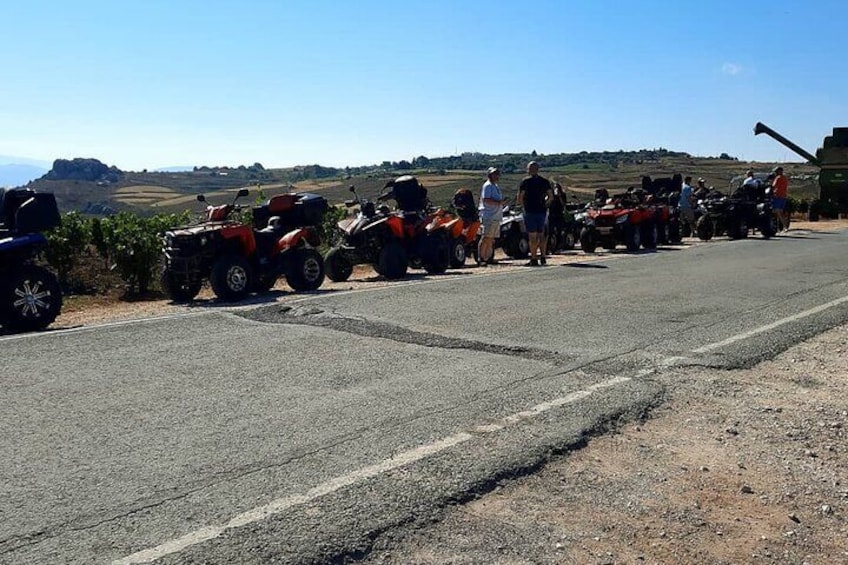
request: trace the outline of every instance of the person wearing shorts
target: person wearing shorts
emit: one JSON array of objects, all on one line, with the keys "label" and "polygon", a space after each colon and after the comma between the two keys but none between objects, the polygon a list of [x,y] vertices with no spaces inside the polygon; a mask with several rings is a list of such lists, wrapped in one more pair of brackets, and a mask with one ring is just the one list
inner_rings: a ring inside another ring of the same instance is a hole
[{"label": "person wearing shorts", "polygon": [[482,236],[478,245],[478,265],[495,264],[494,256],[494,241],[499,235],[501,222],[503,215],[503,197],[497,183],[500,177],[500,171],[494,167],[490,167],[487,172],[487,179],[482,188],[479,209],[482,229]]},{"label": "person wearing shorts", "polygon": [[529,266],[546,265],[546,239],[544,235],[547,213],[547,206],[552,198],[551,184],[548,180],[538,174],[539,170],[539,164],[532,160],[527,167],[528,177],[524,178],[519,187],[518,202],[523,208],[524,223],[528,233],[530,257]]},{"label": "person wearing shorts", "polygon": [[784,173],[783,167],[778,166],[774,171],[775,176],[772,182],[772,209],[774,214],[780,223],[780,227],[785,230],[788,225],[788,219],[786,211],[786,207],[788,195],[788,180]]}]

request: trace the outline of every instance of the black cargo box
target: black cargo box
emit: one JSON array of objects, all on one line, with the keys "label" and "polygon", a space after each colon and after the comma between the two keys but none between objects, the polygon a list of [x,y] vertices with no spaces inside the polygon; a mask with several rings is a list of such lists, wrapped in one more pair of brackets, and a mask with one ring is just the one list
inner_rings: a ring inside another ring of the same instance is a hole
[{"label": "black cargo box", "polygon": [[427,191],[420,183],[416,177],[411,175],[405,175],[397,179],[391,183],[393,197],[396,202],[399,209],[405,211],[419,211],[425,209],[427,205]]},{"label": "black cargo box", "polygon": [[270,218],[276,216],[280,218],[282,225],[291,228],[313,226],[319,226],[323,221],[324,216],[329,206],[327,200],[318,194],[310,193],[289,193],[275,196],[266,201],[262,205],[253,208],[253,220],[255,229],[261,229],[267,226]]},{"label": "black cargo box", "polygon": [[3,199],[3,220],[5,229],[16,233],[23,234],[47,231],[61,224],[61,219],[55,197],[52,193],[37,193],[31,190],[14,189],[6,192]]}]

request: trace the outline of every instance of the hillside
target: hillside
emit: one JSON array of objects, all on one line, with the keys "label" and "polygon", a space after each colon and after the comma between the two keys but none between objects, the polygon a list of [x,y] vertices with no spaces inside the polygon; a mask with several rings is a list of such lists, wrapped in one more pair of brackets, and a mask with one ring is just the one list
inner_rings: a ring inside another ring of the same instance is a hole
[{"label": "hillside", "polygon": [[[322,193],[333,205],[350,198],[349,186],[354,185],[362,196],[373,197],[379,193],[386,181],[403,174],[416,174],[427,188],[432,202],[439,204],[447,203],[455,191],[462,187],[477,191],[485,180],[485,168],[494,164],[504,171],[500,185],[508,197],[514,197],[526,163],[533,158],[542,164],[542,175],[565,186],[571,199],[584,200],[598,188],[605,188],[614,193],[639,184],[643,175],[658,177],[670,176],[676,172],[704,178],[708,185],[726,189],[731,178],[743,174],[748,167],[762,172],[771,170],[776,163],[747,163],[728,158],[704,158],[660,149],[635,152],[609,152],[545,155],[521,154],[489,155],[477,153],[466,153],[460,156],[429,159],[423,156],[408,162],[385,162],[379,166],[338,169],[313,165],[283,169],[266,169],[257,163],[249,167],[227,168],[195,167],[193,171],[171,172],[126,172],[106,167],[104,175],[94,180],[67,178],[68,172],[56,175],[56,169],[29,185],[35,189],[55,193],[63,211],[76,210],[92,214],[109,214],[123,209],[144,213],[196,209],[195,195],[204,193],[211,202],[230,200],[239,187],[251,188],[256,197],[265,197],[292,190]],[[817,194],[816,167],[801,163],[784,163],[791,178],[791,195],[800,198],[812,198]]]}]

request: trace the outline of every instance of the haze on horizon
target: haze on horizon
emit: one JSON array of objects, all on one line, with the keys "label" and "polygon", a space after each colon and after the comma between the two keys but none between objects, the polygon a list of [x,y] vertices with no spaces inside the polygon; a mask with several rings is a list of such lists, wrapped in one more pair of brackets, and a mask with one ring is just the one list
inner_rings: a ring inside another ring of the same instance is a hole
[{"label": "haze on horizon", "polygon": [[718,1],[676,5],[654,0],[619,5],[605,2],[540,0],[529,9],[519,2],[471,0],[458,4],[442,0],[389,3],[373,0],[342,4],[328,0],[279,2],[264,0],[200,2],[82,0],[71,5],[57,0],[14,0],[8,4],[4,40],[14,48],[0,51],[3,74],[0,101],[0,153],[51,162],[56,158],[91,157],[128,171],[184,165],[235,166],[259,162],[270,168],[316,163],[342,167],[463,153],[616,151],[659,147],[710,157],[725,152],[743,160],[800,161],[799,157],[768,137],[752,135],[753,124],[761,120],[812,152],[834,126],[847,126],[845,97],[848,75],[840,44],[848,4],[832,0],[798,3],[785,0]]}]

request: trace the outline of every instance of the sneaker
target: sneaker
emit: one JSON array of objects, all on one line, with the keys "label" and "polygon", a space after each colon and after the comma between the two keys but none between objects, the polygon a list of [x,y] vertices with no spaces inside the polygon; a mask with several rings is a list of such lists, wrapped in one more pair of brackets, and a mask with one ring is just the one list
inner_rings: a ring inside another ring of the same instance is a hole
[{"label": "sneaker", "polygon": [[532,259],[527,263],[526,262],[525,266],[530,266],[532,267],[539,266],[539,264],[537,260],[536,259]]},{"label": "sneaker", "polygon": [[545,258],[544,256],[540,258],[540,261],[541,265],[545,265],[547,264],[546,257]]}]

